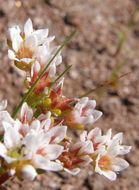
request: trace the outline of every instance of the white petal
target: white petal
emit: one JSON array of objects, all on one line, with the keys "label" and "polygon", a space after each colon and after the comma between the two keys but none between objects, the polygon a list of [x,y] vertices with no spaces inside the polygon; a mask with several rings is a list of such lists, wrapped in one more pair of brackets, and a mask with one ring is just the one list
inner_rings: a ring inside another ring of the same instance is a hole
[{"label": "white petal", "polygon": [[39,131],[40,129],[40,121],[38,120],[34,120],[31,124],[30,129],[32,129],[36,131]]},{"label": "white petal", "polygon": [[37,40],[36,36],[32,35],[26,39],[25,43],[25,47],[29,48],[30,50],[35,51],[38,44],[37,45]]},{"label": "white petal", "polygon": [[21,31],[19,27],[20,26],[16,26],[9,28],[7,32],[7,39],[11,41],[13,40],[13,37],[18,33],[19,35]]},{"label": "white petal", "polygon": [[117,134],[113,136],[113,140],[117,140],[117,143],[121,144],[123,140],[123,133],[117,133]]},{"label": "white petal", "polygon": [[43,121],[47,119],[50,119],[51,115],[51,112],[49,110],[47,114],[42,114],[37,118],[41,121]]},{"label": "white petal", "polygon": [[5,110],[7,106],[7,100],[2,100],[0,103],[0,111]]},{"label": "white petal", "polygon": [[27,134],[23,140],[23,144],[27,147],[28,150],[35,153],[37,150],[41,148],[42,142],[41,143],[41,138],[39,139],[40,136],[36,134],[36,131],[32,130],[31,129],[30,133]]},{"label": "white petal", "polygon": [[62,141],[65,137],[67,129],[67,126],[56,126],[52,128],[48,131],[48,133],[51,137],[53,139],[52,142],[54,143],[58,143]]},{"label": "white petal", "polygon": [[51,123],[51,119],[48,118],[48,119],[42,121],[41,124],[41,128],[45,130],[46,133],[50,127]]},{"label": "white petal", "polygon": [[18,61],[28,64],[34,61],[34,59],[30,58],[23,58]]},{"label": "white petal", "polygon": [[4,144],[5,144],[7,148],[13,148],[11,147],[19,146],[20,144],[20,135],[16,129],[10,124],[6,122],[3,122],[4,130],[5,130],[4,137]]},{"label": "white petal", "polygon": [[97,128],[95,128],[91,130],[88,134],[88,139],[90,139],[90,140],[95,138],[101,136],[101,129]]},{"label": "white petal", "polygon": [[36,178],[37,174],[36,170],[35,169],[32,165],[26,165],[22,168],[21,173],[21,175],[23,179],[28,179],[26,180],[32,181]]},{"label": "white petal", "polygon": [[95,151],[94,150],[92,142],[88,141],[86,141],[81,148],[79,152],[81,154],[85,153],[87,154],[91,154]]},{"label": "white petal", "polygon": [[48,131],[49,127],[50,129],[51,123],[51,118],[49,118],[45,120],[44,123],[44,130],[47,131]]},{"label": "white petal", "polygon": [[119,153],[117,154],[121,155],[124,155],[130,152],[130,151],[132,147],[130,146],[121,145],[120,147],[119,145]]},{"label": "white petal", "polygon": [[80,99],[79,103],[82,104],[86,105],[89,99],[87,98],[89,97],[84,97]]},{"label": "white petal", "polygon": [[107,150],[109,154],[110,155],[114,157],[118,155],[119,153],[119,146],[117,146],[111,145],[109,148],[109,145]]},{"label": "white petal", "polygon": [[33,32],[33,28],[31,19],[28,19],[25,24],[24,27],[25,38],[28,38],[32,33]]},{"label": "white petal", "polygon": [[107,141],[108,145],[111,139],[112,133],[112,129],[109,129],[106,134]]},{"label": "white petal", "polygon": [[80,168],[75,168],[71,170],[70,170],[66,168],[64,168],[64,172],[65,171],[70,174],[74,176],[78,174],[80,172]]},{"label": "white petal", "polygon": [[49,69],[49,75],[50,77],[54,77],[56,73],[56,66],[55,65],[51,65]]},{"label": "white petal", "polygon": [[8,55],[9,59],[14,60],[15,59],[15,55],[14,51],[10,50],[8,50]]},{"label": "white petal", "polygon": [[76,105],[75,104],[75,109],[79,111],[81,113],[83,107],[86,106],[86,105],[88,101],[88,97],[83,97],[83,99],[82,97]]},{"label": "white petal", "polygon": [[45,166],[49,164],[49,160],[38,154],[39,155],[35,155],[34,159],[33,157],[33,161],[34,163],[36,168],[39,169],[44,169],[45,171]]},{"label": "white petal", "polygon": [[113,163],[113,170],[116,171],[121,171],[125,169],[129,166],[129,163],[125,160],[121,158],[114,158]]},{"label": "white petal", "polygon": [[48,134],[45,134],[41,129],[40,131],[30,130],[30,131],[23,140],[23,144],[25,144],[29,151],[36,153],[38,150],[46,147],[50,141],[50,138]]},{"label": "white petal", "polygon": [[22,123],[17,119],[16,119],[13,124],[13,126],[15,129],[15,130],[19,131],[21,129],[22,125]]},{"label": "white petal", "polygon": [[101,155],[105,155],[107,152],[105,145],[102,145],[98,147],[97,152],[97,153]]},{"label": "white petal", "polygon": [[80,139],[83,143],[84,142],[87,140],[87,131],[83,131],[84,132],[80,135]]},{"label": "white petal", "polygon": [[40,29],[35,31],[34,30],[33,35],[36,35],[38,43],[38,45],[41,45],[45,43],[47,39],[48,33],[48,29]]},{"label": "white petal", "polygon": [[64,81],[64,77],[62,77],[60,81],[56,86],[55,88],[58,89],[60,88],[61,90],[63,87]]},{"label": "white petal", "polygon": [[35,156],[34,161],[35,164],[37,168],[50,171],[59,171],[63,169],[62,165],[59,163],[53,162],[55,161],[50,161],[41,156],[37,155],[39,156]]},{"label": "white petal", "polygon": [[87,104],[87,108],[88,107],[92,109],[94,109],[96,106],[96,101],[94,100],[89,100]]},{"label": "white petal", "polygon": [[60,65],[62,61],[62,56],[59,54],[61,53],[59,53],[54,60],[52,64],[54,63],[56,67],[57,66]]},{"label": "white petal", "polygon": [[29,123],[31,121],[33,116],[33,112],[31,108],[28,106],[26,102],[22,105],[22,106],[20,114],[21,120],[25,120],[24,119],[25,116],[27,120]]},{"label": "white petal", "polygon": [[38,59],[36,60],[40,60],[38,61],[43,65],[47,63],[48,63],[48,59],[50,55],[49,49],[45,46],[43,44],[42,46],[38,46],[35,52],[35,57]]},{"label": "white petal", "polygon": [[55,36],[49,36],[51,37],[47,37],[47,39],[45,41],[44,45],[48,47],[49,47],[50,42],[52,42],[55,38]]},{"label": "white petal", "polygon": [[31,76],[35,75],[34,74],[34,73],[38,73],[39,72],[41,68],[40,63],[36,61],[32,66],[31,69]]},{"label": "white petal", "polygon": [[3,157],[4,159],[6,152],[7,154],[7,150],[5,146],[0,142],[0,157]]},{"label": "white petal", "polygon": [[94,122],[99,119],[102,115],[102,112],[97,110],[94,110],[93,113],[94,118]]},{"label": "white petal", "polygon": [[20,48],[23,41],[22,36],[21,38],[20,33],[19,35],[18,33],[14,35],[12,41],[12,47],[15,52],[17,52]]},{"label": "white petal", "polygon": [[50,144],[46,147],[45,152],[46,150],[46,156],[48,159],[53,160],[57,159],[62,153],[64,148],[62,147],[64,146],[54,144]]},{"label": "white petal", "polygon": [[11,117],[9,113],[6,111],[0,111],[0,132],[4,132],[2,131],[4,130],[2,122],[5,121],[11,124],[15,123],[14,122],[14,121]]},{"label": "white petal", "polygon": [[85,116],[81,117],[81,123],[83,123],[85,125],[90,125],[94,123],[95,122],[94,117],[93,115],[89,115],[85,117],[83,117]]},{"label": "white petal", "polygon": [[116,173],[112,171],[102,171],[102,174],[107,178],[112,181],[115,181],[117,177]]},{"label": "white petal", "polygon": [[7,121],[9,123],[14,123],[14,121],[10,115],[7,111],[1,111],[0,114],[0,121]]},{"label": "white petal", "polygon": [[59,163],[52,161],[50,161],[48,165],[45,166],[45,170],[52,171],[59,171],[63,170],[63,166]]}]

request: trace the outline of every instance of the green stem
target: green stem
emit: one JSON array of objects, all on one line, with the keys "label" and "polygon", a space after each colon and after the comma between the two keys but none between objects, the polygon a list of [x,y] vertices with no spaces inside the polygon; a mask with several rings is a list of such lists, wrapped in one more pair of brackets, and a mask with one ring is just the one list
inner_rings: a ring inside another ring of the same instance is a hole
[{"label": "green stem", "polygon": [[15,118],[23,103],[27,100],[29,96],[32,92],[36,85],[38,83],[45,73],[47,69],[58,54],[65,46],[66,45],[67,45],[75,34],[75,31],[73,32],[67,37],[66,38],[62,44],[58,49],[55,54],[50,60],[46,66],[40,73],[38,77],[31,87],[28,91],[24,96],[20,103],[19,104],[16,108],[12,115],[13,118]]},{"label": "green stem", "polygon": [[[113,81],[109,80],[107,81],[106,81],[102,84],[100,84],[96,87],[90,90],[83,94],[84,95],[79,96],[79,98],[82,98],[87,96],[90,95],[90,94],[98,89],[108,86],[110,86],[112,82]],[[130,72],[126,73],[118,77],[118,75],[116,79],[117,81],[126,76],[132,73],[133,72]]]},{"label": "green stem", "polygon": [[90,90],[83,94],[84,95],[79,96],[79,98],[81,98],[85,97],[89,95],[98,89],[104,87],[104,86],[105,85],[101,84],[99,85],[95,88]]},{"label": "green stem", "polygon": [[71,69],[72,65],[69,66],[56,78],[52,83],[49,88],[52,88],[56,82],[60,79]]}]

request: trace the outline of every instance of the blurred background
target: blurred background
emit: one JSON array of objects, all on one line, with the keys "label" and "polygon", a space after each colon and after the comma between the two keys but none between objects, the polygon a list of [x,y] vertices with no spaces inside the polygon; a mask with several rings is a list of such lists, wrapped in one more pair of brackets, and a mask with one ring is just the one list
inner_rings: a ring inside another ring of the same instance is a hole
[{"label": "blurred background", "polygon": [[[7,28],[16,24],[23,26],[27,18],[31,18],[34,24],[34,29],[43,28],[49,28],[50,35],[56,35],[56,44],[60,44],[71,31],[76,30],[76,35],[70,44],[63,50],[63,63],[58,70],[62,72],[67,65],[72,65],[72,68],[65,78],[64,94],[70,97],[82,95],[93,89],[89,96],[97,100],[97,108],[104,112],[103,117],[94,125],[101,128],[105,133],[108,128],[112,128],[114,133],[122,131],[124,134],[124,144],[132,145],[132,150],[130,154],[125,157],[130,164],[130,167],[119,175],[117,181],[111,182],[105,178],[96,174],[93,176],[91,170],[83,170],[78,176],[74,177],[65,173],[49,173],[39,176],[37,180],[31,183],[25,182],[20,182],[16,179],[10,181],[5,185],[10,190],[24,189],[35,190],[124,190],[139,190],[139,1],[137,0],[57,0],[0,0],[0,99],[4,98],[8,99],[9,105],[8,109],[12,111],[23,95],[24,90],[22,85],[23,77],[13,67],[7,56],[6,32]],[[74,133],[76,139],[79,133]]]}]

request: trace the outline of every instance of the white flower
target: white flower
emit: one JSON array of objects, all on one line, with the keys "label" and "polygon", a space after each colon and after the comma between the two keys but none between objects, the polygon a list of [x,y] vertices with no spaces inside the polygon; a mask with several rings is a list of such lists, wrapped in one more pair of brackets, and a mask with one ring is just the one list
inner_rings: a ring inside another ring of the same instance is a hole
[{"label": "white flower", "polygon": [[46,114],[41,114],[38,118],[38,119],[33,118],[33,110],[28,106],[26,102],[25,102],[22,107],[21,109],[20,116],[20,120],[16,119],[16,121],[14,121],[14,123],[13,127],[24,137],[31,131],[35,131],[37,132],[42,131],[46,134],[50,136],[51,140],[51,143],[59,143],[65,138],[67,130],[67,126],[64,126],[60,124],[55,126],[51,126],[51,112],[49,112]]},{"label": "white flower", "polygon": [[51,143],[59,143],[66,137],[67,127],[68,126],[55,126],[51,128],[50,128],[47,133],[48,134],[49,134],[51,139]]},{"label": "white flower", "polygon": [[98,148],[98,155],[95,162],[95,171],[101,175],[103,175],[112,181],[116,179],[117,175],[118,172],[123,170],[127,168],[129,166],[128,162],[123,159],[117,156],[120,155],[121,155],[129,153],[131,146],[125,146],[121,144],[122,142],[123,136],[122,138],[122,133],[120,133],[116,134],[112,139],[111,136],[111,129],[107,132],[106,136],[107,140],[105,143],[105,144]]},{"label": "white flower", "polygon": [[[29,64],[40,64],[40,66],[35,67],[37,70],[37,72],[39,72],[42,66],[46,65],[56,52],[58,47],[50,47],[51,40],[52,42],[54,38],[55,37],[48,37],[48,29],[44,29],[34,30],[32,24],[32,20],[28,19],[24,26],[24,28],[23,33],[18,26],[13,27],[9,29],[8,38],[10,49],[8,50],[8,54],[10,59],[15,61],[16,66],[21,69],[26,71],[30,70],[31,65]],[[62,60],[60,53],[59,53],[52,62],[48,69],[49,71],[49,76],[51,77],[55,76],[56,70],[56,66],[60,64]],[[33,77],[32,76],[36,70],[33,65],[31,77]]]},{"label": "white flower", "polygon": [[4,129],[3,127],[3,123],[2,125],[3,121],[5,121],[9,123],[14,123],[14,121],[8,112],[8,111],[5,110],[7,106],[7,100],[4,100],[0,102],[0,134],[2,134]]},{"label": "white flower", "polygon": [[11,48],[8,52],[9,56],[9,58],[16,61],[20,61],[28,64],[33,61],[34,55],[35,50],[36,52],[37,47],[43,44],[48,41],[47,39],[48,33],[48,29],[42,29],[34,31],[33,29],[32,22],[30,19],[28,19],[24,26],[24,31],[22,32],[18,26],[17,26],[10,28],[9,29],[8,35],[8,39],[11,43]]},{"label": "white flower", "polygon": [[36,177],[37,173],[37,169],[41,169],[44,171],[58,171],[63,169],[63,168],[62,164],[57,161],[59,157],[63,152],[64,147],[63,146],[58,144],[59,143],[65,138],[66,131],[66,127],[62,126],[58,126],[54,127],[53,128],[46,131],[42,128],[41,127],[40,121],[36,120],[37,121],[34,120],[31,125],[32,125],[30,130],[29,127],[24,136],[22,132],[21,134],[21,129],[20,127],[25,127],[26,123],[19,127],[19,125],[22,123],[21,122],[17,120],[13,125],[6,122],[3,122],[4,130],[4,142],[0,144],[0,157],[2,157],[8,166],[9,164],[10,166],[10,170],[14,170],[16,175],[25,179],[33,180]]},{"label": "white flower", "polygon": [[109,129],[106,135],[106,140],[105,144],[107,147],[107,151],[113,155],[123,155],[129,153],[131,149],[131,146],[122,145],[123,137],[123,133],[118,133],[112,137],[112,131],[113,130]]},{"label": "white flower", "polygon": [[[35,52],[36,61],[34,63],[31,68],[31,78],[32,78],[37,75],[38,77],[38,74],[42,68],[43,68],[48,64],[51,59],[55,54],[59,47],[51,47],[45,44],[43,45],[38,47]],[[54,59],[49,66],[47,70],[48,70],[48,76],[51,78],[55,76],[56,72],[56,68],[62,61],[62,57],[60,53],[54,58]],[[30,80],[32,79],[27,79]]]},{"label": "white flower", "polygon": [[102,114],[103,113],[97,110],[95,110],[96,102],[95,100],[89,100],[88,97],[84,97],[82,98],[81,98],[77,104],[76,104],[72,113],[74,120],[74,122],[78,124],[82,124],[86,126],[86,125],[90,125],[92,124],[101,117]]},{"label": "white flower", "polygon": [[4,130],[4,142],[2,143],[0,143],[0,157],[4,158],[4,160],[8,163],[14,162],[15,161],[19,159],[20,158],[20,154],[18,152],[20,148],[21,144],[21,136],[15,128],[10,124],[6,122],[3,122]]},{"label": "white flower", "polygon": [[50,144],[51,138],[49,135],[50,134],[45,133],[42,131],[37,132],[33,130],[24,138],[23,143],[27,148],[28,152],[28,158],[32,160],[36,168],[44,170],[57,171],[62,170],[63,166],[55,161],[62,153],[63,151],[63,146],[56,144]]},{"label": "white flower", "polygon": [[102,145],[106,142],[107,137],[103,135],[102,136],[102,132],[100,128],[96,128],[92,129],[87,135],[87,131],[83,131],[83,132],[80,136],[81,141],[83,142],[87,141],[91,141],[93,145],[94,151],[95,151]]},{"label": "white flower", "polygon": [[59,159],[63,166],[65,171],[73,175],[77,175],[80,172],[81,168],[86,167],[84,166],[90,165],[88,164],[92,162],[91,156],[90,158],[89,154],[90,155],[94,152],[93,147],[91,142],[88,141],[84,142],[80,142],[73,144],[74,143],[69,143],[65,146],[65,150],[59,158]]},{"label": "white flower", "polygon": [[100,175],[104,175],[106,177],[110,180],[112,181],[116,180],[117,176],[117,173],[125,169],[129,166],[128,162],[123,159],[107,153],[103,154],[99,154],[97,157],[96,161],[95,172],[99,173]]}]

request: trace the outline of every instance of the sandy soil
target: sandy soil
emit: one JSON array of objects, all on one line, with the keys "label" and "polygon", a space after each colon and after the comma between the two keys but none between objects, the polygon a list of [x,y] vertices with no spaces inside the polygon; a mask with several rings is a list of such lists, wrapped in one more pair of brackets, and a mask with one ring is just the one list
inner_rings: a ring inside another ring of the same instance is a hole
[{"label": "sandy soil", "polygon": [[99,175],[92,175],[91,170],[87,171],[82,171],[76,178],[64,173],[49,173],[45,175],[39,176],[35,182],[29,183],[25,181],[20,182],[16,179],[12,182],[5,184],[9,190],[25,189],[34,190],[107,190],[139,190],[139,98],[139,14],[138,10],[139,4],[139,0],[104,0],[25,0],[21,1],[7,0],[0,0],[0,98],[7,98],[9,102],[9,110],[12,111],[23,94],[23,88],[22,84],[23,78],[17,71],[13,69],[10,62],[7,57],[6,31],[9,26],[16,23],[22,25],[29,16],[32,19],[36,28],[40,28],[49,27],[51,35],[55,35],[57,43],[61,43],[64,38],[73,30],[78,31],[73,41],[67,46],[63,52],[63,65],[58,69],[62,71],[66,65],[73,64],[72,69],[66,78],[64,90],[67,96],[77,96],[81,95],[90,89],[95,88],[100,84],[107,80],[112,81],[112,72],[119,76],[131,72],[128,76],[123,77],[115,84],[119,85],[115,88],[109,87],[96,90],[89,96],[98,100],[98,108],[103,111],[104,115],[95,125],[102,128],[104,132],[109,128],[113,128],[113,133],[123,131],[125,135],[124,143],[133,146],[131,153],[126,158],[130,164],[130,167],[119,175],[116,182],[111,182]]}]

